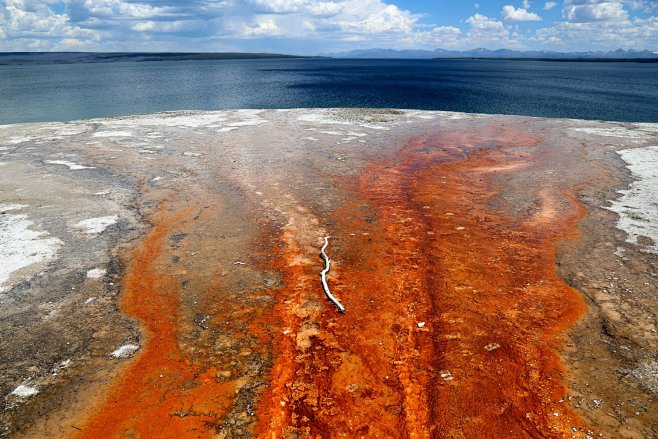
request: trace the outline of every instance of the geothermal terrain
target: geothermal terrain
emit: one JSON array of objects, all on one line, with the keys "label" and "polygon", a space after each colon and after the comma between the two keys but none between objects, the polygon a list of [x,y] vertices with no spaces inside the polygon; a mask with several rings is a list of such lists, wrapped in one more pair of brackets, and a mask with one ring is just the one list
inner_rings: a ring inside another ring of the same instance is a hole
[{"label": "geothermal terrain", "polygon": [[[313,438],[317,437],[504,438],[658,438],[658,278],[658,125],[390,110],[308,110],[183,112],[59,123],[0,126],[0,438]],[[344,314],[328,299],[321,283],[324,238],[331,263],[326,284],[345,310]]]}]

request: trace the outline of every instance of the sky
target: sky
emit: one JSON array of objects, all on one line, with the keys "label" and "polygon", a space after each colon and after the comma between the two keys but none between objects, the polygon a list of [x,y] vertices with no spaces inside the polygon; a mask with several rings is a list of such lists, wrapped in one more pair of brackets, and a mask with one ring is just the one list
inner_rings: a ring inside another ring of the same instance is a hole
[{"label": "sky", "polygon": [[0,51],[172,51],[217,52],[228,51],[269,52],[314,55],[369,48],[418,49],[471,49],[475,48],[562,51],[613,50],[619,48],[658,51],[658,0],[571,0],[549,1],[526,0],[514,1],[416,0],[87,0],[0,0]]}]

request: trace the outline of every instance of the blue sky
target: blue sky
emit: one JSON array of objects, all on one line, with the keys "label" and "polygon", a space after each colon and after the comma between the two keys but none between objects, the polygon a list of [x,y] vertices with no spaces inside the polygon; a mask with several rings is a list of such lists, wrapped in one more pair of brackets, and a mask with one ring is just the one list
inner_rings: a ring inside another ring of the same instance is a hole
[{"label": "blue sky", "polygon": [[99,0],[0,0],[0,51],[43,51],[60,50],[103,51],[260,51],[305,54],[322,54],[347,50],[372,48],[419,49],[471,49],[477,47],[567,51],[604,50],[626,48],[658,50],[658,0],[570,0],[542,1],[524,0],[506,1],[420,0]]}]

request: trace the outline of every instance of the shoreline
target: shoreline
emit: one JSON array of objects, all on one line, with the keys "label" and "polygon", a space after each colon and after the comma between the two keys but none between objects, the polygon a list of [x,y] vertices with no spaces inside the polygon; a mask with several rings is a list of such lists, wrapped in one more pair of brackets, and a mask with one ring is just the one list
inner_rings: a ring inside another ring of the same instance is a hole
[{"label": "shoreline", "polygon": [[[256,108],[235,108],[206,110],[202,109],[191,109],[169,110],[131,114],[125,114],[102,116],[96,116],[87,118],[68,120],[49,120],[20,122],[0,124],[0,129],[30,125],[66,124],[89,123],[102,123],[109,120],[130,120],[143,118],[148,119],[155,117],[200,116],[219,113],[246,112],[272,112],[305,111],[312,113],[320,113],[338,110],[350,111],[394,112],[398,111],[412,114],[417,113],[424,113],[437,115],[449,118],[471,117],[475,118],[488,117],[517,118],[556,121],[592,123],[613,126],[628,126],[642,130],[647,127],[655,127],[658,122],[633,121],[598,119],[586,119],[559,117],[523,115],[512,114],[468,112],[445,110],[427,110],[418,108],[360,107],[334,107],[274,108],[254,107]],[[650,131],[655,131],[655,128],[649,128]]]},{"label": "shoreline", "polygon": [[[143,356],[143,334],[116,309],[125,288],[125,273],[114,269],[118,245],[137,246],[149,228],[143,221],[162,200],[183,204],[202,199],[205,204],[186,220],[195,226],[173,227],[160,245],[172,259],[161,264],[173,273],[181,301],[176,338],[185,358],[196,358],[210,381],[238,386],[225,414],[215,416],[213,431],[230,435],[264,432],[254,423],[261,408],[285,431],[317,432],[325,405],[312,386],[329,389],[340,407],[365,398],[375,405],[386,387],[394,393],[379,414],[385,429],[390,407],[400,406],[408,427],[449,422],[423,410],[422,398],[413,403],[394,402],[401,387],[422,394],[429,384],[414,383],[417,371],[450,386],[460,383],[459,367],[446,375],[422,340],[447,334],[447,327],[429,310],[446,297],[440,289],[418,287],[431,299],[424,305],[402,295],[401,303],[428,309],[421,328],[415,320],[388,324],[386,313],[400,312],[399,303],[382,301],[382,328],[394,328],[421,346],[419,357],[403,356],[389,332],[371,328],[382,343],[381,349],[358,341],[353,351],[342,341],[358,323],[350,309],[367,311],[367,284],[353,292],[355,279],[369,279],[360,259],[349,256],[367,250],[378,256],[394,250],[402,261],[416,252],[430,256],[432,248],[400,245],[373,232],[402,227],[390,219],[407,216],[433,224],[423,236],[444,230],[433,209],[401,214],[354,183],[376,163],[389,163],[391,170],[411,159],[399,155],[401,148],[420,135],[419,152],[437,155],[435,163],[418,155],[411,176],[426,166],[438,166],[436,175],[442,175],[444,163],[500,149],[510,153],[486,179],[502,190],[485,204],[483,216],[505,214],[515,221],[532,212],[555,218],[542,199],[559,212],[567,207],[553,191],[539,197],[536,188],[573,184],[588,212],[580,224],[582,239],[560,243],[557,270],[588,302],[591,310],[568,333],[572,338],[559,349],[568,364],[569,397],[565,403],[605,437],[655,434],[655,394],[650,353],[655,344],[655,254],[641,250],[655,245],[655,237],[628,243],[605,204],[620,197],[616,191],[630,187],[645,192],[651,187],[635,182],[616,150],[648,151],[658,143],[658,124],[585,121],[427,111],[360,109],[301,109],[200,112],[173,112],[62,123],[44,123],[0,126],[0,187],[3,203],[28,204],[19,212],[41,239],[60,239],[57,254],[14,273],[0,297],[5,310],[0,335],[23,325],[26,317],[39,344],[36,356],[27,351],[4,359],[10,372],[0,384],[6,396],[2,419],[16,437],[33,434],[70,435],[60,428],[84,428],[72,407],[82,407],[91,395],[104,388]],[[315,291],[316,237],[337,234],[329,282],[349,310],[342,321]],[[128,345],[140,346],[134,361],[112,358],[109,353]],[[366,372],[370,357],[403,362],[380,370]],[[43,329],[65,331],[67,335],[49,343],[37,337]],[[311,352],[322,352],[329,368],[325,373],[317,361],[304,360]],[[21,384],[40,392],[29,396],[9,395]],[[277,386],[261,387],[273,371],[283,374]],[[398,277],[423,284],[423,277],[416,279],[412,268],[400,271]],[[536,147],[526,140],[511,148],[524,131],[540,140]],[[99,387],[91,385],[92,372],[109,371]],[[51,351],[68,342],[77,345],[63,357]],[[94,279],[85,273],[108,264],[107,275]],[[392,189],[412,184],[391,173]],[[612,288],[601,286],[613,270],[619,272]],[[398,384],[379,382],[385,374],[400,377]],[[316,406],[316,423],[300,419]],[[588,434],[585,426],[573,424],[577,438]],[[478,167],[460,169],[459,175],[477,175]],[[369,378],[360,383],[344,381],[352,374]],[[59,426],[52,421],[68,410],[68,420]],[[203,364],[211,359],[219,365],[212,374]],[[351,232],[343,218],[360,218]],[[262,402],[288,401],[282,410]],[[413,231],[403,243],[417,242],[419,231]],[[17,352],[26,347],[19,339],[10,343]],[[38,178],[47,180],[47,188],[28,181]],[[426,188],[440,189],[441,181],[428,182]],[[94,218],[94,229],[77,227]],[[64,409],[52,404],[64,394]],[[50,412],[50,416],[34,419],[36,411]],[[53,290],[66,285],[73,289],[55,294]],[[116,212],[116,222],[101,220]],[[599,378],[594,382],[587,377],[593,370]],[[524,166],[525,155],[538,154]],[[99,322],[104,329],[88,335]],[[434,263],[408,262],[423,268]],[[81,323],[73,323],[67,313],[78,317]],[[5,219],[16,213],[6,209]],[[73,396],[72,382],[80,392]],[[464,150],[449,151],[456,144]],[[275,318],[286,314],[283,324]],[[267,242],[269,232],[277,239]]]}]

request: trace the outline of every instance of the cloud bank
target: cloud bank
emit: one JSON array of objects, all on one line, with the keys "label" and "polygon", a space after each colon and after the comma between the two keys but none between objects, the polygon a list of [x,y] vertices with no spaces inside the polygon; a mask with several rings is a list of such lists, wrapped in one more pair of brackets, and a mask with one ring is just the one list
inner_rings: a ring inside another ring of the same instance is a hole
[{"label": "cloud bank", "polygon": [[518,4],[501,4],[497,13],[488,9],[486,14],[479,5],[468,5],[460,19],[447,22],[437,15],[432,18],[441,24],[433,23],[422,9],[424,2],[418,2],[418,10],[407,10],[390,1],[377,0],[44,0],[0,0],[0,51],[44,50],[138,51],[263,51],[308,54],[372,47],[469,49],[474,47],[574,50],[626,47],[657,50],[658,46],[658,6],[652,0],[565,0],[561,3],[550,1],[536,6],[540,11],[533,11],[531,1],[525,0]]}]

